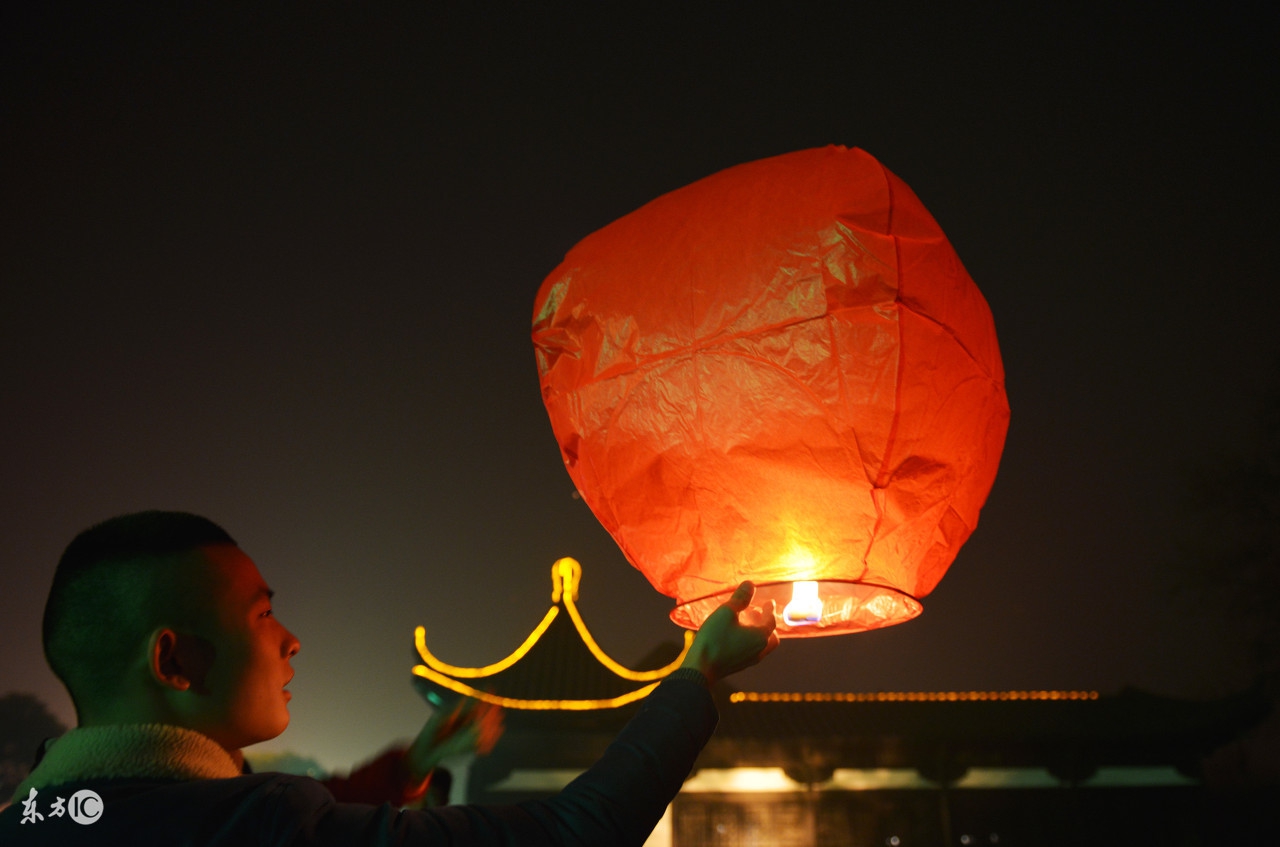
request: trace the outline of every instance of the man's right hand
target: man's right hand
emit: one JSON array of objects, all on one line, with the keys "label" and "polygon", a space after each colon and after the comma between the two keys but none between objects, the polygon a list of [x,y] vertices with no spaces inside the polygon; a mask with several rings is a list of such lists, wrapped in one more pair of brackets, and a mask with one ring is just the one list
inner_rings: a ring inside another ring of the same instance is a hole
[{"label": "man's right hand", "polygon": [[779,638],[775,630],[775,612],[772,601],[767,609],[748,609],[755,590],[753,584],[748,581],[740,584],[731,597],[705,620],[698,632],[681,667],[697,669],[713,683],[733,673],[755,664],[777,647]]}]

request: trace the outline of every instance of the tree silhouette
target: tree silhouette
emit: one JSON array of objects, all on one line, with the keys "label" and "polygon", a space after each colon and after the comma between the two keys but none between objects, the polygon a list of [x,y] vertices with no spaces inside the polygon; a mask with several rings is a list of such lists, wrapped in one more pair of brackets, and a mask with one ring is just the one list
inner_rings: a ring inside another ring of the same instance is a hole
[{"label": "tree silhouette", "polygon": [[1280,675],[1280,361],[1276,363],[1266,387],[1254,437],[1233,456],[1192,472],[1191,502],[1197,518],[1184,541],[1184,555],[1191,568],[1191,585],[1201,596],[1216,598],[1249,638],[1258,670],[1273,684]]},{"label": "tree silhouette", "polygon": [[47,738],[62,735],[66,729],[39,698],[31,694],[21,693],[10,693],[0,698],[0,803],[8,799],[21,781],[27,776],[39,745]]}]

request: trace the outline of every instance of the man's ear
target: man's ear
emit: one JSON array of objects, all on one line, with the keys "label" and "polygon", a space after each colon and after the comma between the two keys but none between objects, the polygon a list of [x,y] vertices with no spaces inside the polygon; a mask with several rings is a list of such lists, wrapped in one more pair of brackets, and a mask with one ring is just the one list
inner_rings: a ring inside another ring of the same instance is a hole
[{"label": "man's ear", "polygon": [[179,691],[193,690],[198,693],[207,693],[205,679],[213,661],[214,646],[204,639],[188,633],[180,633],[170,628],[157,628],[151,635],[148,647],[148,668],[153,679],[162,686]]},{"label": "man's ear", "polygon": [[152,678],[163,686],[183,691],[190,689],[190,680],[184,672],[178,654],[178,635],[174,630],[167,628],[159,628],[152,633],[148,648],[148,665]]}]

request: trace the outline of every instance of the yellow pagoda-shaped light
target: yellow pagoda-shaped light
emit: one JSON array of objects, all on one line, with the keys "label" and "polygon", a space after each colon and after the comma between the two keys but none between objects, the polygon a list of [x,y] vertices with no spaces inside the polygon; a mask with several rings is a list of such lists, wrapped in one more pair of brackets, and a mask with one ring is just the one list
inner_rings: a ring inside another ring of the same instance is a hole
[{"label": "yellow pagoda-shaped light", "polygon": [[[440,660],[427,648],[425,627],[415,627],[415,645],[422,662],[411,670],[414,674],[453,692],[511,709],[534,710],[585,710],[614,708],[641,699],[654,689],[660,680],[680,666],[693,639],[693,632],[685,632],[683,649],[673,661],[663,667],[646,671],[634,671],[620,664],[602,650],[586,626],[577,607],[578,589],[583,569],[575,559],[565,557],[558,560],[552,566],[552,604],[539,623],[517,648],[499,661],[480,667],[456,666]],[[546,633],[560,614],[561,606],[566,610],[582,642],[598,662],[616,676],[629,682],[647,683],[621,695],[609,698],[565,699],[534,699],[504,696],[484,689],[484,682],[511,668],[524,658]]]}]

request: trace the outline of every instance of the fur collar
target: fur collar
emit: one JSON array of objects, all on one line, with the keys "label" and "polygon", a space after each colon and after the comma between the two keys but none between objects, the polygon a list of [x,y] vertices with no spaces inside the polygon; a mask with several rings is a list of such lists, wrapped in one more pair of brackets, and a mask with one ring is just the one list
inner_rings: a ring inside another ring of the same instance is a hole
[{"label": "fur collar", "polygon": [[82,780],[118,778],[146,778],[184,780],[236,777],[242,772],[227,751],[207,736],[192,730],[170,725],[145,724],[100,726],[73,729],[55,741],[33,771],[19,786],[14,797],[25,797],[31,788],[40,789]]}]

